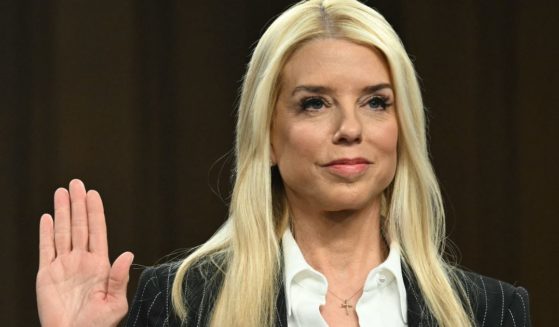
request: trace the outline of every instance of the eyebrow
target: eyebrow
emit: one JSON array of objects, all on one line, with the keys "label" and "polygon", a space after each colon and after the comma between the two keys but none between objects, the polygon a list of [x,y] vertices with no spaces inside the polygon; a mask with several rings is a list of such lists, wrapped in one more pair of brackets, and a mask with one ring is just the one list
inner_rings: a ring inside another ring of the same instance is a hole
[{"label": "eyebrow", "polygon": [[[302,91],[306,91],[312,93],[332,93],[333,90],[330,88],[325,86],[311,85],[300,85],[295,87],[292,93],[292,95]],[[371,85],[363,88],[362,93],[371,93],[387,88],[392,90],[391,84],[387,83],[381,83],[379,84]]]}]

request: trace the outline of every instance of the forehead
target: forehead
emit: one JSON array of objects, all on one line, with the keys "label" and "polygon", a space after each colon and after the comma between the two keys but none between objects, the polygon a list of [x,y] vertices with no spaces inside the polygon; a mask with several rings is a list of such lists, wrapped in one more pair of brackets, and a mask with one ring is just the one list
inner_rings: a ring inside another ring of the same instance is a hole
[{"label": "forehead", "polygon": [[387,63],[382,53],[378,49],[360,44],[344,39],[325,38],[312,40],[305,43],[293,52],[283,68],[281,76],[282,84],[302,84],[319,82],[340,84],[347,83],[363,83],[368,84],[389,83],[390,75]]}]

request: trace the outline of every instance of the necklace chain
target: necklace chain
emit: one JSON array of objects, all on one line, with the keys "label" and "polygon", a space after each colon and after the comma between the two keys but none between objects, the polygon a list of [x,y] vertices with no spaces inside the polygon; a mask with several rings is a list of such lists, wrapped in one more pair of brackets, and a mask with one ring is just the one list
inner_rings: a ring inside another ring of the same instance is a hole
[{"label": "necklace chain", "polygon": [[346,299],[344,299],[340,297],[334,293],[329,289],[328,290],[331,294],[337,298],[342,301],[348,301],[352,299],[354,297],[362,290],[363,290],[363,286],[362,288],[358,289],[354,294]]},{"label": "necklace chain", "polygon": [[[356,291],[353,295],[346,299],[344,299],[337,295],[329,289],[327,291],[342,302],[342,304],[340,304],[340,308],[344,309],[346,311],[346,315],[349,315],[349,310],[353,308],[353,304],[347,303],[365,288],[363,286]],[[384,235],[385,234],[381,232],[382,239],[383,241],[383,245],[384,245],[381,250],[383,253],[384,258],[388,257],[387,256],[386,252],[388,252],[389,247],[386,239]]]},{"label": "necklace chain", "polygon": [[[340,304],[340,308],[344,309],[346,311],[346,315],[349,315],[349,310],[353,308],[353,307],[354,306],[347,302],[356,296],[356,295],[364,289],[364,287],[360,287],[353,295],[346,299],[341,298],[329,289],[327,289],[327,293],[328,292],[341,301],[342,301],[342,304]],[[383,230],[381,229],[382,245],[384,245],[381,249],[382,252],[385,259],[389,255],[386,253],[390,250],[389,249],[388,243],[384,234]],[[290,229],[293,231],[295,230],[291,224],[291,218],[290,220]],[[293,233],[293,237],[296,237],[295,236],[294,232]],[[300,284],[296,282],[296,283],[300,285]]]},{"label": "necklace chain", "polygon": [[344,303],[340,304],[340,308],[345,309],[346,313],[346,315],[349,315],[349,309],[353,308],[353,306],[347,302],[350,300],[354,297],[361,291],[363,290],[363,286],[362,288],[358,289],[353,295],[346,299],[344,299],[340,297],[334,293],[329,289],[328,288],[328,292],[338,299]]}]

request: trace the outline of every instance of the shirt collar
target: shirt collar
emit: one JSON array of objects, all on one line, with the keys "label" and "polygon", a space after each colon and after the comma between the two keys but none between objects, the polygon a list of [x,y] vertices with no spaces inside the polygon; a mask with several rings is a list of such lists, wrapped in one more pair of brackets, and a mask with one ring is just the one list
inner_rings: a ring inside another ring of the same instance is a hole
[{"label": "shirt collar", "polygon": [[322,275],[309,265],[305,259],[289,228],[284,233],[282,240],[284,267],[284,282],[286,295],[285,300],[286,298],[287,313],[289,317],[292,313],[291,306],[291,287],[295,277],[299,274],[305,272],[320,276]]},{"label": "shirt collar", "polygon": [[[324,278],[323,275],[310,266],[305,259],[289,228],[287,228],[283,235],[282,240],[284,267],[284,278],[286,307],[288,316],[292,315],[291,300],[291,288],[293,280],[299,273],[306,272]],[[403,321],[407,324],[407,303],[405,286],[402,274],[400,248],[397,242],[392,241],[390,244],[390,250],[387,259],[380,265],[372,270],[369,274],[364,287],[365,291],[371,283],[372,277],[375,272],[381,270],[386,270],[390,272],[395,280],[399,294],[401,312]]]},{"label": "shirt collar", "polygon": [[364,289],[366,292],[367,288],[371,286],[372,277],[375,272],[388,272],[392,275],[391,278],[393,278],[397,286],[399,296],[400,304],[400,309],[403,321],[407,324],[407,304],[406,291],[402,273],[401,262],[400,248],[398,243],[393,240],[390,244],[390,250],[388,256],[385,261],[378,266],[373,269],[369,274],[367,279],[365,283]]}]

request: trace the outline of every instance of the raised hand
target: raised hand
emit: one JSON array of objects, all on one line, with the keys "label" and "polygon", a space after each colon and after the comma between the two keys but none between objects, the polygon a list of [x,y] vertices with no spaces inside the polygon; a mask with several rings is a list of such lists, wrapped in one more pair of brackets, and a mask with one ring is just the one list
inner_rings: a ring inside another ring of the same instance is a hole
[{"label": "raised hand", "polygon": [[133,254],[129,252],[122,253],[111,266],[108,256],[107,234],[102,201],[98,193],[92,190],[86,193],[85,185],[79,180],[71,180],[68,190],[60,188],[54,193],[55,220],[48,214],[42,215],[40,223],[40,260],[36,283],[37,299],[39,315],[42,326],[116,326],[126,313],[128,308],[126,291]]}]

